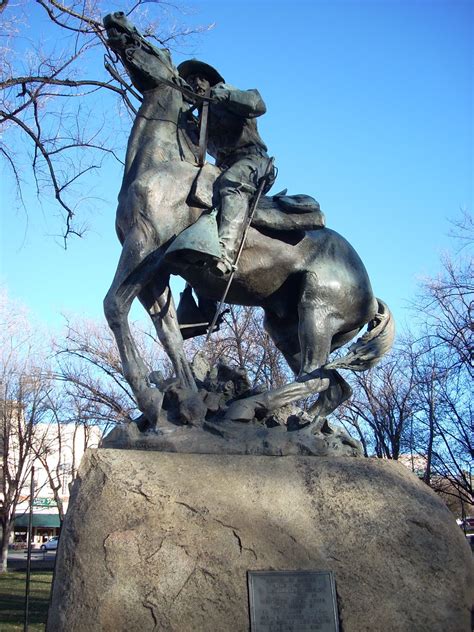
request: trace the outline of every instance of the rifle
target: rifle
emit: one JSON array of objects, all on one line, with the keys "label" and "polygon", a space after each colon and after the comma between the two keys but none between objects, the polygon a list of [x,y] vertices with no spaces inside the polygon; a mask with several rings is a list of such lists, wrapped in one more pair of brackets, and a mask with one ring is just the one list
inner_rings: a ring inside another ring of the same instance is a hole
[{"label": "rifle", "polygon": [[[204,100],[202,103],[200,110],[199,139],[199,144],[198,163],[201,168],[205,163],[207,149],[208,131],[208,122],[209,104],[209,100]],[[206,91],[205,98],[209,99],[210,95],[210,86]]]}]

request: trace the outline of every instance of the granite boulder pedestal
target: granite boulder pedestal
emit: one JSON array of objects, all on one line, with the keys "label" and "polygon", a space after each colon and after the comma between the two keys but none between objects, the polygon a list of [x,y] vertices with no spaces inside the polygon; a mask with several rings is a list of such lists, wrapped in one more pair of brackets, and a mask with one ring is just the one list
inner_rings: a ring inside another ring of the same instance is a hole
[{"label": "granite boulder pedestal", "polygon": [[469,632],[473,577],[470,550],[452,515],[438,497],[402,465],[391,461],[339,457],[224,455],[186,454],[129,450],[97,449],[86,452],[74,489],[60,541],[47,632],[240,632],[249,631],[248,570],[304,570],[333,571],[336,583],[338,612],[341,632]]}]

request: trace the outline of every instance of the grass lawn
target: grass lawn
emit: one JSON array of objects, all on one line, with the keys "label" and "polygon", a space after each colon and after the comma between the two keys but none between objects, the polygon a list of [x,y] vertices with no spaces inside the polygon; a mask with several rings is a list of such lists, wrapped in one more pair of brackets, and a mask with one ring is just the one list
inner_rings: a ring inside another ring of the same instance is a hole
[{"label": "grass lawn", "polygon": [[[0,632],[11,632],[24,631],[24,603],[26,575],[25,571],[13,571],[5,574],[0,574]],[[29,632],[44,632],[49,602],[50,589],[53,572],[32,570],[30,580],[29,621]]]}]

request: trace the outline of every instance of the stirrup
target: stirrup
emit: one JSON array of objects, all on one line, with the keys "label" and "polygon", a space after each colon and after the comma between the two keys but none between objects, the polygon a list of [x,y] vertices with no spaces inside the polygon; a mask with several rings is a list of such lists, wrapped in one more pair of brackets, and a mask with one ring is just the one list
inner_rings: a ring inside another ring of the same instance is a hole
[{"label": "stirrup", "polygon": [[223,257],[218,260],[211,263],[213,264],[209,267],[209,271],[216,276],[221,277],[228,277],[231,273],[237,269],[235,265],[227,257]]}]

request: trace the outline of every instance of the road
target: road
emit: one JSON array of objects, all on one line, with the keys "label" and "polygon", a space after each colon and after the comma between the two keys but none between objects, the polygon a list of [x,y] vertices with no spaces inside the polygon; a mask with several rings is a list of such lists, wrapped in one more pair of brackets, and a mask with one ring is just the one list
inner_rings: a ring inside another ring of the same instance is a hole
[{"label": "road", "polygon": [[[32,549],[31,566],[32,570],[50,570],[54,568],[56,556],[56,551],[48,551],[44,552],[37,549]],[[8,570],[26,570],[27,560],[27,555],[26,550],[10,550],[8,556]]]}]

